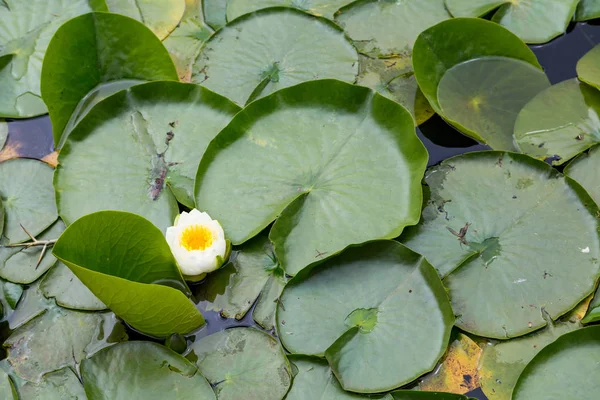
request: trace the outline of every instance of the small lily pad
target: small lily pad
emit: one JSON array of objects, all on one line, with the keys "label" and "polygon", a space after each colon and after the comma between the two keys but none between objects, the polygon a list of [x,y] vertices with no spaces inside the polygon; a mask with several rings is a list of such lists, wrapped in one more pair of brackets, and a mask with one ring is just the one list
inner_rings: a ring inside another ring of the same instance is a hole
[{"label": "small lily pad", "polygon": [[330,78],[354,83],[358,70],[358,57],[355,49],[336,25],[327,20],[309,15],[294,9],[274,8],[259,11],[238,19],[224,27],[213,35],[205,45],[193,68],[192,81],[202,85],[230,99],[241,106],[257,98],[265,96],[280,89],[307,81]]},{"label": "small lily pad", "polygon": [[589,398],[594,393],[600,393],[600,380],[592,379],[589,374],[594,374],[599,371],[600,359],[600,326],[592,326],[565,334],[539,352],[527,366],[519,378],[512,396],[513,400],[532,400],[565,399],[569,398],[578,399]]},{"label": "small lily pad", "polygon": [[252,328],[231,328],[206,337],[191,345],[190,350],[197,358],[196,362],[201,373],[206,377],[213,387],[217,395],[217,399],[238,400],[246,399],[281,400],[287,393],[291,384],[292,376],[289,363],[282,348],[276,340],[267,334]]},{"label": "small lily pad", "polygon": [[362,393],[378,393],[399,387],[432,370],[446,349],[454,317],[444,287],[432,266],[422,257],[396,242],[390,241],[379,241],[347,249],[338,255],[300,273],[286,286],[280,300],[277,315],[277,331],[283,345],[293,354],[325,355],[332,369],[345,390]]},{"label": "small lily pad", "polygon": [[581,0],[577,8],[575,15],[575,21],[585,21],[597,18],[600,18],[600,2],[597,0]]},{"label": "small lily pad", "polygon": [[[598,89],[600,89],[600,45],[598,45],[581,58],[577,64],[577,73],[580,80],[594,86]],[[600,14],[600,2],[598,2],[599,10]]]},{"label": "small lily pad", "polygon": [[317,16],[322,16],[328,19],[333,20],[335,12],[344,6],[353,2],[355,0],[255,0],[251,1],[245,0],[227,0],[227,19],[231,21],[245,14],[257,11],[264,8],[282,6],[296,8],[307,13]]},{"label": "small lily pad", "polygon": [[[198,371],[197,367],[178,354],[159,344],[150,342],[135,341],[122,343],[100,351],[90,358],[83,361],[81,365],[81,373],[88,400],[126,400],[133,399],[158,400],[175,398],[180,399],[194,399],[211,400],[215,399],[215,395],[208,382]],[[114,378],[118,373],[118,379]]]},{"label": "small lily pad", "polygon": [[87,399],[85,391],[79,379],[72,369],[67,367],[47,374],[42,377],[39,384],[35,384],[31,382],[27,382],[18,389],[19,393],[22,399],[33,400],[42,400]]},{"label": "small lily pad", "polygon": [[28,240],[28,236],[21,226],[25,227],[34,236],[39,234],[51,225],[58,217],[56,207],[54,189],[52,185],[54,169],[40,161],[29,159],[15,159],[0,163],[0,196],[4,207],[5,217],[5,222],[3,235],[8,239],[9,243],[18,243]]},{"label": "small lily pad", "polygon": [[76,310],[92,311],[103,310],[107,308],[79,279],[67,266],[59,261],[44,277],[40,284],[40,289],[47,298],[53,298],[59,306]]},{"label": "small lily pad", "polygon": [[552,86],[542,92],[528,103],[520,112],[516,122],[514,136],[517,144],[522,152],[542,160],[546,159],[554,165],[561,165],[580,153],[600,142],[600,92],[576,79],[571,79]]},{"label": "small lily pad", "polygon": [[[105,0],[109,12],[124,15],[137,20],[143,23],[162,40],[166,38],[175,28],[182,18],[185,10],[186,4],[185,0]],[[138,37],[136,38],[141,42],[144,40]]]},{"label": "small lily pad", "polygon": [[445,278],[444,283],[448,289],[459,328],[479,336],[504,339],[520,336],[547,325],[541,309],[545,309],[553,321],[563,315],[591,293],[600,274],[598,262],[600,251],[597,214],[599,210],[591,198],[580,186],[545,163],[524,155],[499,152],[477,152],[449,159],[427,171],[425,178],[430,194],[418,226],[407,230],[401,241],[427,258]]}]

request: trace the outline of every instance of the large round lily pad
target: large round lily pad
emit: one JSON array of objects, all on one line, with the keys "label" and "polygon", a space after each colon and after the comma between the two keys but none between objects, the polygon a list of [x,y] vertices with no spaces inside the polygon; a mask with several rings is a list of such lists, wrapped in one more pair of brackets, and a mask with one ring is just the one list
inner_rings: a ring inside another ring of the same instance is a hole
[{"label": "large round lily pad", "polygon": [[193,364],[180,355],[157,343],[136,341],[122,343],[99,352],[90,358],[83,361],[81,365],[81,373],[88,400],[127,400],[136,398],[148,400],[158,400],[174,398],[183,399],[214,400],[215,395],[210,385]]},{"label": "large round lily pad", "polygon": [[[137,20],[148,26],[156,35],[161,40],[165,39],[175,28],[181,20],[185,10],[186,4],[185,0],[136,0],[132,1],[114,0],[104,0],[110,12],[124,15]],[[140,42],[143,40],[139,38]]]},{"label": "large round lily pad", "polygon": [[193,68],[192,80],[228,98],[242,106],[258,97],[262,97],[280,89],[311,80],[331,78],[354,83],[358,70],[358,57],[356,51],[340,29],[330,21],[309,15],[293,9],[274,8],[259,11],[234,21],[217,32],[205,45]]},{"label": "large round lily pad", "polygon": [[15,159],[0,163],[0,194],[4,209],[5,221],[3,235],[12,243],[17,243],[29,240],[28,236],[21,226],[25,227],[32,235],[37,235],[50,226],[58,217],[56,207],[54,189],[51,184],[54,171],[51,167],[41,161],[26,159]]},{"label": "large round lily pad", "polygon": [[512,397],[515,400],[523,400],[574,399],[584,399],[600,392],[600,380],[593,378],[600,370],[600,326],[592,326],[563,335],[554,342],[543,349],[527,366],[519,378]]},{"label": "large round lily pad", "polygon": [[310,14],[317,16],[322,16],[328,19],[333,19],[334,13],[344,6],[354,1],[352,0],[300,0],[255,0],[251,1],[245,0],[227,0],[227,19],[231,21],[241,16],[264,8],[280,6],[293,7]]},{"label": "large round lily pad", "polygon": [[575,14],[575,21],[586,21],[591,19],[600,18],[600,2],[597,0],[580,0],[580,1]]},{"label": "large round lily pad", "polygon": [[122,15],[98,12],[88,14],[72,19],[58,29],[49,44],[44,60],[41,78],[41,90],[43,98],[48,106],[56,146],[61,147],[69,132],[93,106],[103,99],[118,91],[140,82],[154,80],[177,80],[176,71],[168,53],[157,37],[141,23]]},{"label": "large round lily pad", "polygon": [[482,138],[493,150],[516,150],[513,138],[515,122],[520,111],[533,97],[551,85],[543,71],[524,61],[505,57],[482,57],[460,63],[447,70],[440,81],[437,96],[443,115],[471,137]]},{"label": "large round lily pad", "polygon": [[[579,79],[595,87],[600,90],[600,45],[597,45],[583,57],[579,61],[577,64],[577,72]],[[600,12],[600,2],[598,2],[599,8],[599,14]]]},{"label": "large round lily pad", "polygon": [[195,356],[199,371],[208,379],[214,389],[218,399],[225,400],[259,399],[264,400],[281,400],[286,394],[291,384],[292,377],[289,363],[279,343],[269,335],[265,333],[252,328],[233,328],[216,333],[204,338],[190,346],[191,353],[188,357]]},{"label": "large round lily pad", "polygon": [[521,110],[516,121],[514,132],[515,141],[522,152],[540,159],[546,159],[554,165],[560,165],[592,146],[600,142],[600,91],[580,82],[576,79],[571,79],[552,86],[540,93],[534,98]]},{"label": "large round lily pad", "polygon": [[283,345],[292,353],[325,356],[344,389],[361,393],[377,393],[397,388],[432,370],[447,348],[454,316],[444,288],[434,269],[424,258],[394,241],[378,241],[345,250],[339,255],[300,273],[286,286],[280,300],[277,315],[277,330]]},{"label": "large round lily pad", "polygon": [[277,257],[288,274],[293,275],[306,266],[338,252],[349,245],[375,239],[396,237],[406,225],[416,224],[421,206],[420,182],[427,159],[426,151],[415,135],[414,124],[410,114],[396,103],[368,89],[336,81],[325,80],[305,83],[279,92],[251,104],[230,123],[210,144],[200,165],[196,181],[196,205],[220,221],[231,242],[238,245],[253,237],[279,216],[270,233]]},{"label": "large round lily pad", "polygon": [[87,0],[12,0],[8,2],[0,1],[0,94],[0,117],[26,118],[46,113],[47,109],[41,98],[40,85],[40,75],[45,52],[50,39],[62,23],[78,15],[92,11],[91,2]]},{"label": "large round lily pad", "polygon": [[451,17],[446,8],[443,0],[407,0],[401,1],[373,0],[363,0],[354,2],[340,10],[336,15],[335,19],[344,29],[347,34],[361,53],[374,57],[406,56],[410,57],[414,43],[419,33],[432,26]]},{"label": "large round lily pad", "polygon": [[524,155],[499,152],[479,152],[452,158],[429,170],[425,178],[430,194],[419,225],[407,231],[401,239],[407,246],[424,255],[437,269],[449,289],[458,327],[480,336],[505,339],[523,335],[546,325],[542,309],[554,320],[573,308],[593,291],[600,272],[599,264],[600,244],[598,233],[597,206],[581,186],[562,175],[545,163]]},{"label": "large round lily pad", "polygon": [[415,42],[413,54],[413,65],[419,86],[436,112],[442,111],[438,99],[438,86],[446,71],[458,64],[477,58],[491,56],[508,57],[525,61],[537,67],[541,68],[533,52],[518,37],[498,24],[486,20],[471,18],[454,18],[440,23],[422,32]]},{"label": "large round lily pad", "polygon": [[135,86],[114,95],[98,104],[72,131],[59,156],[59,163],[54,180],[59,211],[67,226],[80,217],[96,211],[109,209],[134,212],[148,219],[164,232],[171,225],[178,212],[176,199],[189,207],[193,207],[193,184],[199,161],[208,143],[230,120],[239,109],[226,99],[196,85],[171,82],[153,82]]}]

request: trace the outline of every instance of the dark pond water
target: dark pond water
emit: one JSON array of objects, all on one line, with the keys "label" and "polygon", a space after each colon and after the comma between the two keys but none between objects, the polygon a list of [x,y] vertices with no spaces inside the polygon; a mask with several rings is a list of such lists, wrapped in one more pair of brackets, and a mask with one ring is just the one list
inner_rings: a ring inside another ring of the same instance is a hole
[{"label": "dark pond water", "polygon": [[[576,63],[583,55],[600,42],[600,20],[585,23],[571,24],[567,33],[547,44],[532,47],[550,80],[554,84],[564,80],[576,77]],[[489,149],[488,147],[462,135],[447,124],[439,116],[435,116],[419,127],[418,134],[428,150],[430,156],[429,165],[434,165],[449,157],[469,152]],[[12,148],[20,157],[36,158],[40,159],[53,152],[53,143],[51,125],[48,115],[27,120],[9,121],[9,132],[6,146]],[[196,338],[200,338],[230,327],[239,326],[255,326],[252,317],[252,310],[240,321],[222,318],[218,313],[211,311],[205,311],[202,303],[198,306],[203,311],[207,324],[201,331],[197,333]],[[468,394],[477,399],[486,399],[482,391],[478,389]],[[148,339],[135,332],[130,332],[131,339]],[[2,332],[2,338],[9,332]]]}]

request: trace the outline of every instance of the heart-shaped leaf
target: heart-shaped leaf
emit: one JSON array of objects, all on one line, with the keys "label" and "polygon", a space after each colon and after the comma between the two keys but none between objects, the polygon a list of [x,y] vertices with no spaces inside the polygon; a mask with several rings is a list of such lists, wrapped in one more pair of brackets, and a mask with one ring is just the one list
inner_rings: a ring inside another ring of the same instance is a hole
[{"label": "heart-shaped leaf", "polygon": [[447,347],[454,318],[444,287],[432,266],[421,256],[394,241],[379,241],[347,249],[339,255],[299,274],[286,286],[280,300],[277,315],[277,331],[283,344],[291,353],[325,356],[344,389],[361,393],[377,393],[399,387],[433,369]]},{"label": "heart-shaped leaf", "polygon": [[[159,344],[150,342],[135,341],[122,343],[99,352],[90,358],[83,361],[81,365],[81,373],[88,400],[127,400],[136,398],[148,400],[176,399],[194,399],[211,400],[215,399],[215,395],[208,382],[198,371],[197,367],[178,354]],[[115,379],[116,372],[120,375]]]},{"label": "heart-shaped leaf", "polygon": [[205,45],[193,68],[192,80],[230,99],[241,106],[259,97],[265,96],[280,89],[303,82],[319,79],[331,78],[353,83],[358,71],[358,57],[355,49],[336,25],[325,19],[314,17],[293,9],[274,8],[259,11],[234,21],[214,34]]},{"label": "heart-shaped leaf", "polygon": [[194,305],[184,294],[189,292],[168,245],[159,229],[143,218],[134,214],[114,211],[104,211],[91,214],[81,218],[67,228],[53,248],[53,254],[70,268],[75,275],[87,286],[94,295],[116,314],[134,328],[151,336],[166,337],[174,333],[185,334],[203,325],[204,319]]},{"label": "heart-shaped leaf", "polygon": [[342,7],[353,2],[353,0],[266,0],[255,0],[251,1],[243,0],[227,0],[227,20],[231,21],[241,16],[264,8],[282,6],[296,8],[307,13],[317,16],[322,16],[333,21],[334,14]]},{"label": "heart-shaped leaf", "polygon": [[60,148],[71,130],[90,110],[95,104],[114,93],[140,82],[154,80],[177,80],[177,74],[168,52],[152,32],[142,24],[130,18],[110,13],[97,12],[83,15],[69,21],[58,29],[49,44],[44,60],[41,78],[41,90],[43,98],[48,107],[53,127],[54,143]]},{"label": "heart-shaped leaf", "polygon": [[132,87],[116,94],[98,104],[73,130],[61,152],[54,183],[57,191],[57,202],[61,216],[67,225],[80,217],[96,211],[111,209],[134,212],[148,219],[164,232],[171,225],[178,212],[177,200],[189,207],[193,207],[193,184],[200,159],[207,145],[213,138],[230,120],[239,109],[226,99],[196,85],[171,82],[152,82]]},{"label": "heart-shaped leaf", "polygon": [[54,298],[57,304],[62,307],[77,310],[85,310],[90,311],[103,310],[107,308],[79,279],[67,266],[59,261],[43,278],[40,284],[40,289],[47,298]]},{"label": "heart-shaped leaf", "polygon": [[[577,72],[579,79],[599,89],[600,89],[600,45],[597,45],[583,57],[579,61],[577,64]],[[600,12],[600,1],[599,4],[599,14]]]},{"label": "heart-shaped leaf", "polygon": [[309,264],[334,254],[351,244],[382,238],[396,238],[406,225],[416,224],[421,204],[420,181],[427,158],[423,144],[416,138],[413,120],[404,108],[368,89],[331,80],[306,83],[282,90],[247,107],[211,142],[201,162],[196,180],[196,204],[219,221],[233,244],[243,243],[257,234],[279,216],[270,233],[277,257],[287,273],[293,275]]},{"label": "heart-shaped leaf", "polygon": [[581,0],[577,8],[575,16],[575,21],[586,21],[591,19],[600,18],[600,3],[596,0]]},{"label": "heart-shaped leaf", "polygon": [[[114,0],[105,0],[109,12],[125,15],[144,23],[161,40],[165,39],[176,27],[182,18],[186,7],[186,0],[136,0],[132,1]],[[141,42],[144,40],[138,37],[137,39]]]},{"label": "heart-shaped leaf", "polygon": [[430,194],[419,225],[407,231],[401,240],[409,247],[425,256],[445,279],[445,286],[449,288],[453,309],[457,316],[457,327],[480,336],[505,339],[523,335],[547,325],[541,309],[545,309],[553,320],[570,310],[593,291],[600,272],[598,261],[600,250],[597,214],[599,210],[587,193],[575,182],[563,176],[547,164],[524,155],[499,152],[477,152],[449,159],[428,171],[425,178]]},{"label": "heart-shaped leaf", "polygon": [[67,367],[47,374],[42,377],[39,384],[27,382],[17,390],[23,399],[34,400],[42,400],[87,399],[85,391],[77,376],[72,369]]}]

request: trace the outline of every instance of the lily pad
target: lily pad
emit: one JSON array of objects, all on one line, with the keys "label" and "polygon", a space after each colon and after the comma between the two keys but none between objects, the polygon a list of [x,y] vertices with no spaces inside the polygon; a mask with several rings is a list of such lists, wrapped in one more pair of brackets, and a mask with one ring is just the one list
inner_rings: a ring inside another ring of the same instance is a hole
[{"label": "lily pad", "polygon": [[288,283],[288,278],[284,275],[272,274],[261,292],[253,313],[253,320],[264,329],[269,331],[274,329],[277,304],[286,284]]},{"label": "lily pad", "polygon": [[0,195],[4,208],[5,215],[4,234],[10,243],[17,243],[29,240],[28,236],[21,226],[25,227],[33,236],[37,235],[50,226],[58,217],[56,207],[54,189],[52,185],[53,168],[40,161],[28,159],[15,159],[0,163]]},{"label": "lily pad", "polygon": [[448,69],[440,81],[437,96],[443,115],[468,136],[480,139],[496,150],[516,150],[513,138],[513,133],[518,114],[525,105],[540,92],[550,87],[550,83],[544,72],[525,61],[503,57],[482,57],[463,62]]},{"label": "lily pad", "polygon": [[600,321],[600,287],[596,292],[589,306],[589,310],[582,321],[585,324],[592,323]]},{"label": "lily pad", "polygon": [[444,287],[432,266],[421,256],[394,241],[378,241],[345,250],[341,254],[299,274],[286,286],[280,300],[277,315],[277,331],[283,345],[292,353],[325,356],[344,389],[360,393],[377,393],[399,387],[432,370],[447,348],[454,317]]},{"label": "lily pad", "polygon": [[239,108],[224,98],[196,85],[173,82],[152,82],[132,87],[116,94],[98,104],[72,131],[60,154],[54,182],[57,193],[57,202],[60,214],[67,225],[80,217],[96,211],[111,209],[133,212],[147,218],[164,232],[171,225],[178,212],[177,200],[189,207],[193,207],[193,184],[199,161],[207,145],[220,130],[225,127]]},{"label": "lily pad", "polygon": [[204,325],[204,318],[186,296],[189,292],[168,245],[159,229],[143,218],[131,213],[111,211],[104,211],[91,214],[83,217],[68,227],[54,246],[53,254],[70,268],[73,273],[87,286],[94,295],[121,318],[134,328],[146,334],[157,337],[167,337],[174,333],[185,334]]},{"label": "lily pad", "polygon": [[216,393],[218,399],[227,400],[247,399],[280,400],[286,395],[291,384],[292,377],[289,363],[282,348],[276,340],[267,334],[252,328],[232,328],[206,337],[190,345],[190,350],[197,358],[196,362],[201,373],[208,379]]},{"label": "lily pad", "polygon": [[577,8],[575,15],[575,21],[586,21],[591,19],[600,18],[600,2],[597,0],[581,0]]},{"label": "lily pad", "polygon": [[521,151],[539,159],[546,159],[554,165],[561,165],[580,153],[600,142],[600,92],[576,79],[571,79],[552,86],[531,100],[520,112],[516,122],[514,134],[515,140]]},{"label": "lily pad", "polygon": [[227,19],[231,21],[243,15],[266,8],[279,6],[292,7],[316,16],[322,16],[328,19],[333,20],[335,13],[342,7],[353,2],[353,0],[255,0],[251,1],[245,0],[227,0]]},{"label": "lily pad", "polygon": [[[81,367],[81,372],[88,400],[123,400],[137,398],[151,400],[160,400],[169,398],[210,400],[216,398],[214,393],[206,379],[199,372],[195,365],[176,353],[156,343],[136,341],[121,343],[115,346],[100,351],[90,358],[83,361]],[[115,373],[119,378],[115,380]]]},{"label": "lily pad", "polygon": [[33,400],[37,399],[42,400],[87,399],[85,391],[77,376],[71,368],[63,368],[63,369],[43,375],[39,384],[27,382],[19,388],[19,392],[22,399]]},{"label": "lily pad", "polygon": [[11,330],[15,330],[47,311],[56,308],[55,301],[46,299],[39,288],[39,280],[22,292],[17,307],[11,307],[15,310],[7,317],[9,323],[9,327]]},{"label": "lily pad", "polygon": [[356,1],[341,9],[336,15],[336,21],[353,41],[359,52],[372,57],[408,56],[412,54],[413,45],[419,34],[428,28],[452,17],[447,11],[443,0],[410,0],[400,1],[378,0],[362,0]]},{"label": "lily pad", "polygon": [[566,313],[593,291],[600,272],[598,261],[600,250],[597,215],[598,208],[589,196],[577,183],[563,176],[547,164],[524,155],[500,152],[477,152],[449,159],[428,171],[425,178],[430,194],[419,225],[407,231],[401,239],[407,246],[424,255],[445,278],[444,283],[448,289],[459,328],[479,336],[504,339],[520,336],[545,326],[547,322],[540,309],[545,309],[553,320]]},{"label": "lily pad", "polygon": [[600,392],[600,380],[590,378],[589,374],[598,372],[600,363],[600,326],[593,326],[571,332],[564,335],[538,353],[535,357],[527,366],[519,378],[511,399],[518,400],[539,400],[575,398],[585,398],[594,393]]},{"label": "lily pad", "polygon": [[0,117],[26,118],[46,113],[47,109],[41,98],[40,85],[40,77],[43,59],[50,39],[62,23],[76,16],[92,11],[92,6],[96,1],[76,0],[66,2],[62,0],[10,0],[6,6],[0,4],[0,91],[2,95],[0,99]]},{"label": "lily pad", "polygon": [[446,4],[451,14],[457,17],[481,17],[500,6],[499,10],[493,15],[492,20],[504,26],[528,43],[545,43],[564,33],[576,10],[579,0],[554,0],[550,2],[546,0],[538,0],[518,1],[506,0],[502,1],[494,0],[446,0]]},{"label": "lily pad", "polygon": [[[124,15],[137,20],[143,23],[162,40],[166,38],[175,28],[182,18],[186,7],[185,0],[105,0],[107,7],[110,12]],[[137,37],[141,43],[144,39]],[[136,34],[131,34],[135,38]]]},{"label": "lily pad", "polygon": [[54,298],[56,302],[59,306],[71,309],[91,311],[103,310],[107,308],[79,279],[67,266],[59,261],[44,277],[40,284],[40,289],[47,298]]},{"label": "lily pad", "polygon": [[[397,237],[405,226],[417,223],[421,202],[420,182],[427,158],[423,145],[416,137],[412,118],[404,108],[368,89],[336,81],[325,80],[307,83],[283,90],[253,103],[235,118],[210,144],[201,162],[196,180],[196,205],[219,220],[233,244],[243,243],[257,234],[279,216],[270,233],[277,257],[288,275],[294,275],[306,266],[338,252],[349,245],[375,239]],[[270,168],[264,168],[266,159]]]},{"label": "lily pad", "polygon": [[[577,64],[577,72],[579,79],[599,89],[600,89],[600,44],[588,52],[585,56],[581,58]],[[600,2],[598,2],[599,10],[600,14]]]},{"label": "lily pad", "polygon": [[332,78],[352,83],[355,79],[358,71],[358,57],[356,51],[340,29],[330,21],[309,15],[294,9],[274,8],[260,11],[238,19],[224,27],[212,36],[205,45],[193,68],[192,80],[230,99],[241,106],[257,98],[265,96],[280,89],[308,81],[319,79]]},{"label": "lily pad", "polygon": [[441,108],[437,97],[439,83],[446,72],[455,65],[477,58],[491,56],[506,57],[525,61],[536,67],[541,68],[533,52],[515,35],[498,24],[486,20],[471,18],[454,18],[440,23],[422,32],[415,42],[413,54],[413,66],[420,88],[436,112],[441,113]]},{"label": "lily pad", "polygon": [[2,305],[3,314],[2,319],[5,320],[7,319],[17,306],[22,296],[23,292],[23,288],[21,285],[15,284],[11,282],[0,280],[0,302]]},{"label": "lily pad", "polygon": [[[52,122],[55,145],[61,148],[67,135],[90,110],[97,103],[116,92],[143,81],[158,80],[177,80],[177,74],[169,54],[156,36],[142,24],[130,18],[117,14],[98,12],[83,15],[69,21],[59,28],[48,45],[41,77],[41,90],[43,98],[48,107]],[[127,1],[119,1],[124,5],[129,5]],[[142,4],[149,2],[136,0]]]},{"label": "lily pad", "polygon": [[214,30],[218,30],[227,24],[227,20],[226,16],[227,10],[227,0],[201,0],[204,13],[205,22]]},{"label": "lily pad", "polygon": [[18,395],[15,390],[8,374],[4,371],[0,369],[0,398],[7,400],[17,400],[19,399]]}]

